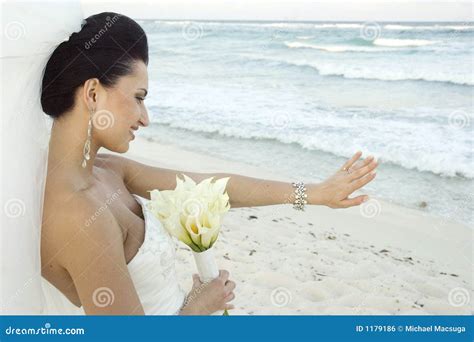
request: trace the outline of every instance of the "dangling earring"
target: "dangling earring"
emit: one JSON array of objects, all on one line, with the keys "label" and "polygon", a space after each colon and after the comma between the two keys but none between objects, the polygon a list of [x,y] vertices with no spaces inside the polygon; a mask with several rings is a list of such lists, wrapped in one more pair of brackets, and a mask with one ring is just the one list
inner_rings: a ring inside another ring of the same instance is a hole
[{"label": "dangling earring", "polygon": [[92,123],[92,119],[94,111],[93,110],[90,112],[90,116],[88,124],[87,138],[83,149],[83,156],[84,158],[82,163],[82,167],[85,168],[87,165],[87,161],[90,160],[90,149],[91,143]]}]

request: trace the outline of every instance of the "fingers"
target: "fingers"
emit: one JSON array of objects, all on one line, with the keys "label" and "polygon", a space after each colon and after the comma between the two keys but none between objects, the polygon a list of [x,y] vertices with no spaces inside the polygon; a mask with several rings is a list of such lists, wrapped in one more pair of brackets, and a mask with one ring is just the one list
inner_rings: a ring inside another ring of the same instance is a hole
[{"label": "fingers", "polygon": [[219,277],[224,283],[228,280],[229,276],[229,272],[226,270],[220,270],[219,273],[218,279]]},{"label": "fingers", "polygon": [[230,281],[227,281],[224,287],[226,293],[230,293],[235,289],[236,285],[236,283],[232,281],[228,280]]},{"label": "fingers", "polygon": [[351,193],[358,189],[359,189],[364,186],[375,178],[376,174],[376,172],[374,171],[350,183],[351,189]]},{"label": "fingers", "polygon": [[362,154],[362,152],[361,151],[357,151],[351,158],[350,160],[346,161],[341,169],[342,170],[346,170],[350,168],[360,157]]},{"label": "fingers", "polygon": [[232,301],[234,298],[235,300],[235,294],[233,292],[229,293],[224,299],[225,304],[226,303]]},{"label": "fingers", "polygon": [[352,166],[351,168],[351,172],[353,172],[363,167],[368,165],[374,158],[375,157],[371,155],[362,161],[359,161]]},{"label": "fingers", "polygon": [[350,173],[351,179],[351,180],[355,180],[360,178],[364,176],[375,169],[378,165],[377,161],[375,160],[373,160],[365,166],[360,168],[357,170]]},{"label": "fingers", "polygon": [[343,200],[339,203],[345,208],[360,205],[364,202],[364,198],[367,198],[368,200],[368,196],[366,195],[361,195],[354,198],[348,198],[344,200]]},{"label": "fingers", "polygon": [[194,274],[192,275],[193,281],[193,283],[196,285],[200,285],[201,283],[201,281],[198,274]]}]

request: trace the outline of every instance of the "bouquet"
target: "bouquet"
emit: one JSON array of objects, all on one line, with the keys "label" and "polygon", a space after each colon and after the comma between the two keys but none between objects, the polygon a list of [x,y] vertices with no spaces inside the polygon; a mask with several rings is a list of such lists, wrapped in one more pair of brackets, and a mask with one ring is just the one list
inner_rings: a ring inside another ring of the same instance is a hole
[{"label": "bouquet", "polygon": [[[222,178],[213,182],[213,177],[204,180],[197,184],[189,177],[183,174],[184,182],[176,175],[176,190],[153,190],[149,192],[151,200],[147,205],[150,210],[160,221],[168,232],[173,236],[190,247],[194,256],[200,279],[204,283],[211,281],[220,274],[215,260],[213,246],[218,237],[223,216],[230,208],[229,197],[224,191],[230,177]],[[226,310],[223,315],[228,315]]]}]

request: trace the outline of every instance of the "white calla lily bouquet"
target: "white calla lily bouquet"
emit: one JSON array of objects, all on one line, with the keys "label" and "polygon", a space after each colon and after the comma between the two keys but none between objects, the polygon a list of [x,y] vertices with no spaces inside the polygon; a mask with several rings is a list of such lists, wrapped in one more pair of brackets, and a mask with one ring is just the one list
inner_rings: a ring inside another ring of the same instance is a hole
[{"label": "white calla lily bouquet", "polygon": [[218,237],[224,214],[230,209],[229,198],[225,190],[229,177],[219,179],[213,182],[213,177],[204,180],[197,184],[189,177],[183,174],[184,180],[176,176],[176,188],[172,190],[150,190],[150,200],[147,204],[149,210],[157,217],[168,232],[173,236],[190,247],[193,253],[200,278],[203,283],[208,282],[217,277],[219,273],[212,248]]},{"label": "white calla lily bouquet", "polygon": [[229,177],[212,182],[214,177],[208,178],[197,184],[189,177],[183,174],[184,181],[177,176],[176,179],[177,184],[175,190],[163,190],[165,191],[154,190],[150,191],[151,200],[148,204],[150,210],[161,222],[170,234],[190,247],[193,251],[198,253],[207,250],[212,247],[218,236],[220,229],[223,215],[230,209],[229,196],[224,192]]}]

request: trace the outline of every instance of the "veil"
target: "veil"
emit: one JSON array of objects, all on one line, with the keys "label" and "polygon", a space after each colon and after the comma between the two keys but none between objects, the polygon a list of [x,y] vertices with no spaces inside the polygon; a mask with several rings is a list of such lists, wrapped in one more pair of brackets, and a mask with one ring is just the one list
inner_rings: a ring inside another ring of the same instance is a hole
[{"label": "veil", "polygon": [[40,249],[43,199],[47,168],[47,158],[51,121],[42,111],[40,103],[40,94],[43,71],[51,54],[58,44],[67,39],[74,32],[80,30],[83,19],[80,1],[51,1],[2,2],[2,42],[0,54],[2,86],[1,93],[1,166],[0,170],[1,188],[1,205],[0,256],[1,270],[0,293],[0,314],[43,314],[45,303],[45,296],[42,286]]}]

